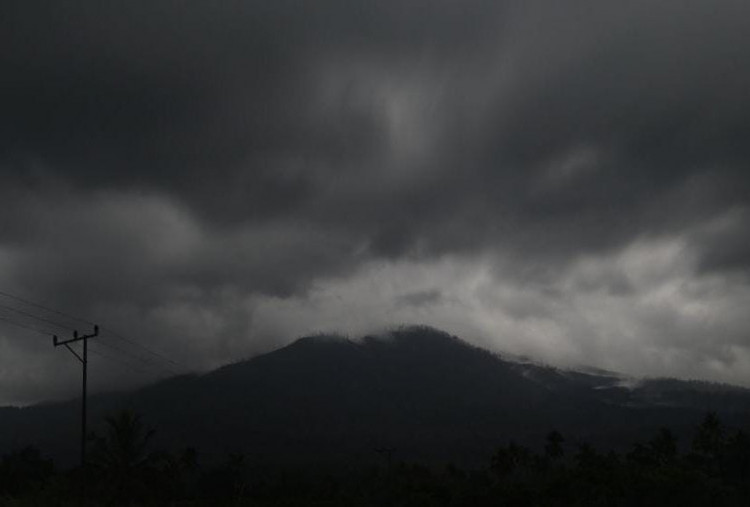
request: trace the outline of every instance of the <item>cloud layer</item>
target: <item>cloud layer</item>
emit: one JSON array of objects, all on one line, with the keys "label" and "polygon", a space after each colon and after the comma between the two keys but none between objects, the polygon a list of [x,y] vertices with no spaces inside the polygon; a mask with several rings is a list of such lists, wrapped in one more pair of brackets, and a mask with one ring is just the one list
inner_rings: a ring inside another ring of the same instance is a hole
[{"label": "cloud layer", "polygon": [[[587,2],[452,0],[360,2],[334,1],[131,2],[124,6],[98,2],[10,2],[0,30],[3,93],[0,97],[0,194],[6,211],[0,217],[0,288],[108,325],[173,357],[185,368],[207,368],[285,343],[299,333],[330,330],[356,333],[412,321],[440,326],[487,347],[532,355],[557,364],[592,364],[639,374],[666,374],[750,384],[747,308],[750,270],[749,67],[750,6],[742,1]],[[0,328],[1,401],[24,402],[74,393],[75,365],[61,366],[60,352],[9,326]],[[100,385],[109,389],[137,377],[102,369]]]}]

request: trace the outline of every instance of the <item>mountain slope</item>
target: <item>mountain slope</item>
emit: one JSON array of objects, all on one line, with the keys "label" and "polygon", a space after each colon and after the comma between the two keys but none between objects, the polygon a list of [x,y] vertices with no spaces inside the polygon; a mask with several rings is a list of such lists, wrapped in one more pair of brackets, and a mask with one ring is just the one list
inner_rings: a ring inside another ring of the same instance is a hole
[{"label": "mountain slope", "polygon": [[[307,337],[276,351],[199,376],[182,376],[127,394],[102,395],[91,398],[91,421],[119,407],[130,407],[158,430],[157,444],[174,448],[196,446],[206,457],[219,459],[228,452],[244,452],[262,462],[375,460],[374,448],[395,448],[397,458],[478,462],[486,460],[494,448],[510,439],[537,444],[551,428],[606,444],[617,444],[653,431],[659,425],[695,425],[707,408],[717,410],[732,422],[750,413],[750,393],[744,389],[676,381],[642,381],[637,386],[625,387],[622,378],[614,374],[570,372],[537,365],[508,361],[429,327],[406,328],[382,337],[366,337],[357,342],[333,337]],[[73,402],[0,411],[0,452],[32,442],[59,459],[72,458],[76,449],[78,410]]]}]

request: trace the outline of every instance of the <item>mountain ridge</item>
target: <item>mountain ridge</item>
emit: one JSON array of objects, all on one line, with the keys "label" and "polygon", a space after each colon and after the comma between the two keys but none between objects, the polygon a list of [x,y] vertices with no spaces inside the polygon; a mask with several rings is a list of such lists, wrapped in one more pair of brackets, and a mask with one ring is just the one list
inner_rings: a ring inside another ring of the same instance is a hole
[{"label": "mountain ridge", "polygon": [[[661,425],[694,425],[708,409],[720,412],[730,423],[745,420],[750,411],[750,390],[731,386],[702,391],[690,383],[667,379],[624,388],[617,375],[600,375],[512,361],[434,328],[415,326],[354,340],[336,335],[315,335],[301,338],[279,349],[199,375],[181,375],[131,392],[95,395],[88,400],[93,430],[104,415],[124,407],[143,414],[145,420],[159,431],[158,444],[170,448],[193,446],[215,456],[229,452],[244,452],[266,461],[340,461],[373,459],[372,448],[386,446],[399,449],[399,456],[416,460],[483,461],[493,448],[511,439],[527,443],[539,442],[550,429],[608,445],[623,445],[629,435],[650,432]],[[71,460],[79,406],[73,401],[14,409],[0,409],[0,453],[31,442],[62,461]]]}]

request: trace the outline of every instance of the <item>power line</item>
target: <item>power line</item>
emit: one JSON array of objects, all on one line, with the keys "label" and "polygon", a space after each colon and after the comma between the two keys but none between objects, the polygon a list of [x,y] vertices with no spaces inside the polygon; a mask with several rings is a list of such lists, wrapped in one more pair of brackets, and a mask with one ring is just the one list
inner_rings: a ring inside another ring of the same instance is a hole
[{"label": "power line", "polygon": [[146,358],[108,342],[99,340],[98,344],[116,351],[138,361],[142,364],[149,367],[170,373],[174,375],[178,374],[178,372],[166,366],[158,364],[154,360]]},{"label": "power line", "polygon": [[[63,317],[88,324],[95,325],[90,320],[75,316],[68,313],[57,310],[41,304],[4,291],[0,291],[0,295]],[[123,341],[142,350],[155,357],[173,366],[182,367],[182,365],[160,353],[153,350],[111,329],[102,327],[101,330],[113,337]],[[72,330],[73,328],[31,313],[4,305],[0,304],[1,307],[28,317],[46,322],[59,328],[67,330]]]},{"label": "power line", "polygon": [[5,308],[3,309],[9,310],[18,314],[26,316],[52,325],[65,330],[73,330],[73,328],[68,326],[63,325],[59,323],[34,314],[5,305],[0,304],[0,308]]},{"label": "power line", "polygon": [[99,343],[104,346],[138,360],[144,364],[153,365],[159,368],[166,369],[171,371],[171,367],[164,363],[157,361],[157,359],[141,355],[133,351],[114,344],[108,341],[100,341]]},{"label": "power line", "polygon": [[5,317],[0,316],[0,320],[15,326],[29,330],[41,334],[45,336],[49,336],[55,333],[43,330],[38,328],[17,322]]},{"label": "power line", "polygon": [[[115,351],[137,361],[142,365],[177,376],[180,372],[173,367],[182,368],[181,364],[150,348],[112,329],[100,327],[106,336],[116,338],[146,353],[151,357],[145,357],[132,351],[118,347],[101,339],[96,342]],[[8,292],[0,290],[0,295],[19,302],[62,317],[66,319],[94,325],[90,320],[66,313]],[[0,307],[23,316],[43,322],[61,329],[72,330],[72,327],[34,313],[9,306],[0,303]],[[0,315],[1,320],[48,336],[55,333],[41,330],[35,327],[19,323]],[[155,361],[156,358],[163,363]]]},{"label": "power line", "polygon": [[36,307],[61,316],[77,321],[91,325],[95,325],[94,323],[88,320],[80,318],[58,310],[53,309],[44,305],[31,301],[4,291],[0,291],[0,296],[4,296],[11,299],[24,303],[28,305]]},{"label": "power line", "polygon": [[91,349],[90,352],[98,356],[113,362],[117,363],[117,364],[133,371],[145,374],[152,374],[153,372],[139,367],[132,364],[124,360],[111,355],[107,354],[95,349]]},{"label": "power line", "polygon": [[160,359],[169,363],[174,366],[181,367],[182,365],[175,361],[159,353],[154,351],[143,345],[116,332],[108,328],[104,328],[105,333],[109,334],[109,335],[119,339],[137,347]]}]

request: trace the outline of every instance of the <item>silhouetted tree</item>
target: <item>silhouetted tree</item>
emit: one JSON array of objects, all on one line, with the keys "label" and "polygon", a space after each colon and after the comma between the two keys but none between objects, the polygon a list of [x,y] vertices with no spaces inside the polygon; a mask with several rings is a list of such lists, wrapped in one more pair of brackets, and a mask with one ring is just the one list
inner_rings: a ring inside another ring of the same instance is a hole
[{"label": "silhouetted tree", "polygon": [[693,451],[702,456],[712,459],[718,457],[722,450],[725,443],[725,429],[719,419],[715,412],[709,412],[699,426],[693,441]]},{"label": "silhouetted tree", "polygon": [[556,460],[562,458],[564,454],[564,450],[562,446],[565,440],[563,436],[557,431],[553,430],[547,435],[544,450],[545,448],[545,455],[552,460]]},{"label": "silhouetted tree", "polygon": [[656,436],[648,443],[656,462],[661,465],[665,465],[670,463],[677,457],[677,439],[671,430],[667,428],[661,428]]},{"label": "silhouetted tree", "polygon": [[25,492],[36,489],[54,474],[54,466],[52,461],[43,458],[39,450],[32,446],[28,446],[22,449],[3,456],[0,465],[0,495],[16,496]]},{"label": "silhouetted tree", "polygon": [[146,452],[148,445],[155,431],[147,428],[142,422],[139,416],[128,410],[124,410],[106,418],[107,427],[105,435],[101,437],[94,435],[90,462],[98,472],[107,490],[106,494],[120,500],[130,500],[141,495],[146,488],[146,481],[149,468],[154,463],[154,458]]},{"label": "silhouetted tree", "polygon": [[728,439],[725,461],[725,476],[739,491],[742,497],[750,504],[750,438],[742,431],[738,431]]},{"label": "silhouetted tree", "polygon": [[231,499],[238,501],[246,495],[248,491],[247,473],[248,467],[244,455],[240,453],[230,453],[224,463],[208,471],[203,477],[201,481],[201,486],[204,497],[214,499],[221,499],[225,501]]},{"label": "silhouetted tree", "polygon": [[531,461],[531,454],[528,449],[513,442],[506,447],[502,447],[498,449],[492,458],[491,468],[495,475],[502,479],[529,465]]}]

